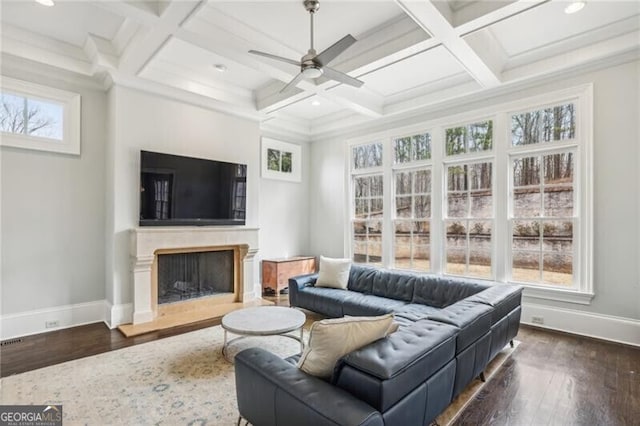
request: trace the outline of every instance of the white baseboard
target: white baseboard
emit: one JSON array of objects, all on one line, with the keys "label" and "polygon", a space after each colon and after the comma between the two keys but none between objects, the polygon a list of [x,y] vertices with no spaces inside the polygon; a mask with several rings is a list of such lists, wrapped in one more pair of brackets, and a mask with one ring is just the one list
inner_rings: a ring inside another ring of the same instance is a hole
[{"label": "white baseboard", "polygon": [[108,327],[112,329],[120,325],[124,324],[133,323],[133,306],[131,303],[125,304],[112,305],[112,304],[106,301],[105,310],[105,322]]},{"label": "white baseboard", "polygon": [[[521,323],[543,328],[552,329],[604,340],[636,346],[640,346],[640,321],[637,320],[587,312],[553,307],[530,303],[522,303]],[[543,319],[543,324],[533,322],[531,317],[538,317]]]},{"label": "white baseboard", "polygon": [[[103,321],[105,320],[105,300],[96,301],[55,307],[35,310],[13,314],[9,314],[0,316],[0,340],[4,340],[24,336],[35,334]],[[50,327],[45,326],[49,322],[57,322],[57,325]]]}]

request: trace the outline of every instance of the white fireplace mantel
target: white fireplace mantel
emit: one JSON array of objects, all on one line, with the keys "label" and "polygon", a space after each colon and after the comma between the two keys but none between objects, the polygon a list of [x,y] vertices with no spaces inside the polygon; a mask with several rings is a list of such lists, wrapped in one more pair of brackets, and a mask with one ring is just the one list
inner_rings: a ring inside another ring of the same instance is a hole
[{"label": "white fireplace mantel", "polygon": [[249,248],[246,256],[243,260],[243,288],[242,301],[246,302],[256,298],[253,275],[254,267],[254,256],[258,249],[258,241],[259,229],[243,227],[146,227],[131,229],[131,246],[130,250],[132,261],[134,311],[133,316],[133,325],[152,321],[155,317],[152,308],[152,267],[157,250],[205,248],[210,247],[240,245],[246,244]]}]

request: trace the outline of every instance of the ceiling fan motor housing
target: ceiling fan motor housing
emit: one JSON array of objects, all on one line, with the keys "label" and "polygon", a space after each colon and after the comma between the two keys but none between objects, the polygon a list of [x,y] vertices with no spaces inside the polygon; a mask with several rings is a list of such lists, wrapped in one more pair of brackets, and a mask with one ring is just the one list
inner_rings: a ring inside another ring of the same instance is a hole
[{"label": "ceiling fan motor housing", "polygon": [[307,54],[302,57],[301,62],[301,72],[304,74],[305,78],[318,78],[323,74],[322,65],[318,63],[314,60],[317,55],[317,53],[314,49],[310,49]]}]

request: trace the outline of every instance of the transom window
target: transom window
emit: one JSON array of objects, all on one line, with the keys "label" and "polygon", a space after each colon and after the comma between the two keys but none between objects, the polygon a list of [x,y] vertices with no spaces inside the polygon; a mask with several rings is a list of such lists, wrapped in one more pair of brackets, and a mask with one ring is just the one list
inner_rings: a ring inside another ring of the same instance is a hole
[{"label": "transom window", "polygon": [[0,131],[15,134],[27,135],[57,140],[62,140],[62,127],[63,105],[57,103],[42,101],[12,94],[4,91],[0,96]]},{"label": "transom window", "polygon": [[592,297],[592,251],[591,184],[586,170],[591,167],[591,85],[507,104],[489,107],[485,110],[458,116],[453,123],[446,119],[422,124],[430,131],[396,130],[350,145],[350,195],[351,201],[350,254],[355,261],[397,268],[523,284],[534,296],[587,304]]},{"label": "transom window", "polygon": [[13,147],[76,154],[80,154],[80,96],[77,94],[10,78],[3,77],[0,92],[0,130],[2,134],[0,144]]}]

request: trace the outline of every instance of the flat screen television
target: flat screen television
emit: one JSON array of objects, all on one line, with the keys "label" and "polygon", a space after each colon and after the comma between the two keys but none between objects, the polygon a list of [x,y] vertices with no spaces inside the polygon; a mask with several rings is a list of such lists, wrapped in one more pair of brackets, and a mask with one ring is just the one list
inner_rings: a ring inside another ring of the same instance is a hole
[{"label": "flat screen television", "polygon": [[141,151],[140,198],[139,226],[236,225],[244,225],[246,214],[246,165],[145,151]]}]

